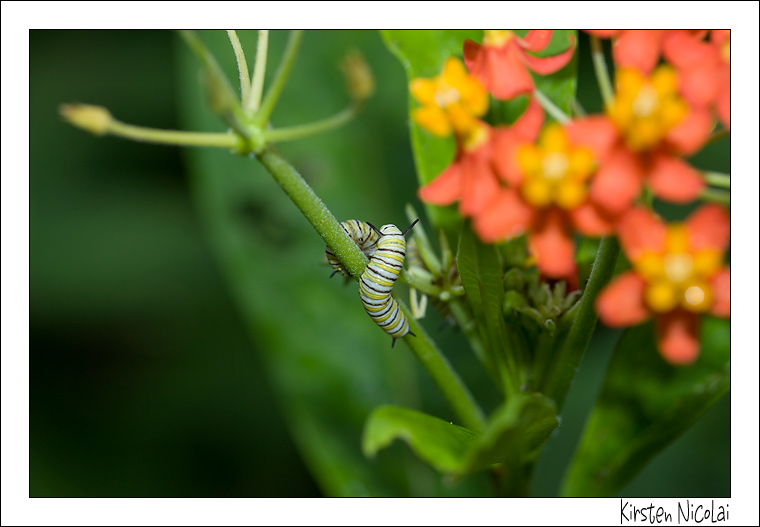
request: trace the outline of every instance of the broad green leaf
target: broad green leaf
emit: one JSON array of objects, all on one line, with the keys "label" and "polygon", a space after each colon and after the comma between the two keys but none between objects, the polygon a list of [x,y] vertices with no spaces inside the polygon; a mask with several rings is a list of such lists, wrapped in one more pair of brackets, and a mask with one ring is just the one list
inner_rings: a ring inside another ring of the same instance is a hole
[{"label": "broad green leaf", "polygon": [[533,460],[557,423],[556,413],[552,403],[539,394],[518,394],[496,410],[483,434],[478,433],[415,410],[391,406],[384,406],[377,409],[370,415],[364,431],[363,448],[365,455],[371,457],[397,439],[405,440],[419,457],[440,472],[461,475],[486,468],[497,463],[505,462],[510,467]]},{"label": "broad green leaf", "polygon": [[603,386],[563,485],[562,494],[569,496],[612,496],[637,474],[649,460],[690,427],[718,400],[729,391],[730,383],[730,322],[705,316],[702,321],[700,357],[693,365],[677,367],[667,364],[656,351],[652,322],[628,329],[620,340],[609,365]]},{"label": "broad green leaf", "polygon": [[[525,466],[531,466],[541,448],[558,423],[554,405],[540,394],[517,394],[494,413],[486,430],[481,434],[414,410],[390,406],[384,406],[375,410],[367,421],[363,441],[363,452],[370,458],[397,439],[403,440],[410,446],[417,456],[439,472],[459,476],[485,469],[496,464],[503,463],[508,471],[522,472]],[[521,481],[522,477],[509,474],[505,477],[509,481]]]},{"label": "broad green leaf", "polygon": [[366,456],[371,457],[397,439],[405,441],[421,459],[440,472],[459,474],[466,470],[468,455],[479,434],[475,432],[415,410],[391,406],[384,406],[375,410],[368,419],[364,433],[362,447]]}]

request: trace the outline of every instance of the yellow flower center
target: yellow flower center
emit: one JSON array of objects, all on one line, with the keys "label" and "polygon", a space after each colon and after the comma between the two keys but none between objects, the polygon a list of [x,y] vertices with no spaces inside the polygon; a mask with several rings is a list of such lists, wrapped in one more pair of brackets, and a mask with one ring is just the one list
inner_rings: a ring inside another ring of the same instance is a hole
[{"label": "yellow flower center", "polygon": [[678,87],[676,73],[671,67],[664,65],[657,68],[648,80],[637,70],[622,68],[617,72],[616,79],[617,89],[614,101],[607,109],[608,115],[625,139],[628,146],[635,151],[644,151],[651,150],[659,144],[671,129],[681,121],[688,111],[687,105],[680,97],[677,92]]},{"label": "yellow flower center", "polygon": [[438,86],[434,94],[434,101],[439,107],[444,108],[448,106],[459,102],[460,98],[459,90],[451,86],[442,79],[438,79]]},{"label": "yellow flower center", "polygon": [[560,125],[554,123],[546,127],[537,145],[526,145],[518,152],[518,161],[523,171],[524,179],[521,189],[522,194],[526,201],[537,207],[544,207],[555,204],[564,209],[572,209],[578,207],[585,201],[587,194],[587,180],[594,170],[594,158],[588,149],[572,147],[569,143],[564,130]]},{"label": "yellow flower center", "polygon": [[659,313],[667,312],[679,306],[690,311],[699,313],[707,311],[712,306],[713,296],[710,279],[722,266],[722,253],[716,250],[706,249],[695,251],[689,251],[688,231],[684,225],[676,223],[667,226],[665,249],[661,252],[645,252],[632,262],[636,271],[647,283],[645,290],[645,301],[652,310]]},{"label": "yellow flower center", "polygon": [[410,84],[410,91],[422,106],[412,111],[412,117],[415,122],[434,135],[445,137],[454,133],[460,137],[467,137],[478,124],[478,117],[484,115],[488,109],[488,94],[481,84],[475,78],[471,77],[460,60],[455,58],[451,58],[446,61],[442,72],[432,79],[416,78]]},{"label": "yellow flower center", "polygon": [[511,39],[513,35],[512,31],[508,30],[484,30],[485,35],[484,36],[482,43],[483,46],[494,47],[501,47],[505,45]]}]

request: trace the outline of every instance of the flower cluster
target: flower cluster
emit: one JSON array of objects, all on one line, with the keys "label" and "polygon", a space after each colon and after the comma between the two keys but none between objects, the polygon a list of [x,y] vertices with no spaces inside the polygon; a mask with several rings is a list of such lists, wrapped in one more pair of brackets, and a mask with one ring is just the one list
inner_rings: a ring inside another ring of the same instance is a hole
[{"label": "flower cluster", "polygon": [[[535,30],[521,37],[510,31],[486,31],[480,45],[467,39],[463,47],[464,66],[457,58],[448,58],[441,74],[433,79],[415,79],[409,88],[421,106],[412,113],[413,120],[430,133],[443,138],[453,134],[458,148],[454,160],[439,176],[418,190],[422,202],[438,205],[458,204],[460,215],[472,219],[473,229],[484,242],[497,243],[525,233],[533,260],[543,276],[578,286],[574,239],[575,234],[590,236],[617,235],[633,268],[616,279],[598,298],[597,310],[604,324],[625,327],[655,316],[661,355],[672,364],[688,364],[698,357],[698,314],[705,313],[725,317],[730,316],[729,270],[722,264],[728,244],[729,220],[727,212],[718,205],[703,206],[682,224],[665,225],[645,204],[648,194],[672,203],[693,203],[705,190],[704,176],[684,159],[701,149],[714,129],[716,117],[727,130],[730,125],[730,33],[717,31],[589,31],[594,37],[614,39],[615,91],[605,103],[605,113],[547,123],[532,75],[549,75],[567,66],[575,50],[575,40],[559,55],[540,58],[532,54],[546,49],[554,32]],[[501,100],[527,95],[530,104],[512,125],[486,123],[483,119],[489,105],[488,95]]]}]

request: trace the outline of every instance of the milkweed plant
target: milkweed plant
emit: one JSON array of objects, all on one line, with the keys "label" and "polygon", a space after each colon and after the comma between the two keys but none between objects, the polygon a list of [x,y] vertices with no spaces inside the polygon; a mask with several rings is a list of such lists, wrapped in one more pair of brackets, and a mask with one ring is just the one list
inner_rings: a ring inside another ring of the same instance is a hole
[{"label": "milkweed plant", "polygon": [[[268,32],[260,30],[252,75],[237,33],[228,31],[239,72],[240,97],[203,41],[194,32],[179,32],[199,60],[209,107],[229,127],[225,133],[208,133],[149,129],[116,121],[105,108],[79,104],[62,105],[60,112],[68,122],[93,133],[170,145],[218,147],[263,165],[325,243],[329,264],[358,290],[367,312],[365,333],[387,331],[389,353],[400,354],[405,346],[424,368],[450,406],[451,416],[430,415],[417,409],[384,404],[369,414],[357,443],[369,459],[400,438],[416,456],[450,481],[460,481],[477,472],[488,472],[494,496],[528,496],[536,462],[552,432],[560,425],[563,403],[597,324],[625,329],[613,349],[600,393],[559,490],[565,496],[610,496],[622,489],[652,457],[679,436],[729,390],[730,269],[728,265],[730,174],[701,169],[689,160],[709,143],[730,138],[730,33],[726,31],[588,30],[589,50],[579,49],[578,31],[382,31],[385,46],[401,62],[408,79],[410,136],[423,215],[407,204],[407,218],[376,228],[357,206],[355,218],[337,218],[275,145],[327,132],[353,119],[372,100],[374,76],[359,52],[348,53],[342,65],[350,101],[346,109],[324,120],[290,127],[274,127],[269,120],[286,83],[303,34],[294,30],[265,92]],[[418,320],[434,308],[464,336],[481,368],[483,382],[494,384],[500,404],[485,409]],[[604,111],[588,114],[575,97],[579,52],[590,53]],[[405,330],[393,330],[370,305],[378,297]],[[326,271],[315,257],[312,280],[324,280]],[[409,294],[409,304],[394,285],[397,277]],[[405,345],[389,349],[396,338]]]}]

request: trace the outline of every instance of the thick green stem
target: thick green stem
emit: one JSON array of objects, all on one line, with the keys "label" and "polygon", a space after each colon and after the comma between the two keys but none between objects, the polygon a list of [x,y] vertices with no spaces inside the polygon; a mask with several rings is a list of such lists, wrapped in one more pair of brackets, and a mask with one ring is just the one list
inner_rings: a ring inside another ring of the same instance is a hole
[{"label": "thick green stem", "polygon": [[565,397],[590,340],[598,319],[594,306],[596,298],[602,287],[606,285],[612,276],[620,250],[619,243],[615,237],[605,237],[601,241],[591,273],[583,293],[578,303],[566,316],[574,316],[573,322],[568,335],[554,362],[551,370],[543,384],[545,393],[551,397],[557,404],[557,410],[561,409]]},{"label": "thick green stem", "polygon": [[360,104],[353,103],[340,112],[328,118],[312,123],[285,128],[269,130],[264,130],[264,136],[268,142],[273,142],[275,143],[299,139],[325,132],[338,127],[344,124],[354,117],[359,112]]},{"label": "thick green stem", "polygon": [[430,375],[461,421],[463,426],[478,431],[484,430],[486,422],[485,416],[475,400],[461,379],[424,329],[412,316],[407,306],[401,301],[397,299],[398,303],[409,323],[410,329],[416,336],[407,335],[403,340]]},{"label": "thick green stem", "polygon": [[607,68],[606,62],[603,51],[601,42],[598,38],[591,36],[590,41],[592,52],[592,59],[597,80],[598,85],[604,101],[605,108],[612,104],[614,97],[614,92]]},{"label": "thick green stem", "polygon": [[[295,169],[277,152],[270,147],[257,155],[258,159],[267,169],[315,229],[336,254],[355,279],[361,276],[367,264],[367,260],[358,247],[348,236],[324,204]],[[411,331],[417,336],[406,336],[404,340],[432,377],[465,426],[478,430],[484,429],[485,418],[470,393],[447,361],[421,326],[413,319],[409,310],[403,302],[397,301],[409,321]]]},{"label": "thick green stem", "polygon": [[254,118],[255,124],[261,128],[265,128],[267,124],[287,80],[287,78],[294,63],[295,57],[303,35],[303,30],[292,30],[284,54],[273,79],[272,83],[269,87],[262,103]]},{"label": "thick green stem", "polygon": [[322,201],[313,191],[300,174],[274,148],[270,146],[256,156],[324,240],[333,250],[352,276],[360,277],[369,262],[358,247],[349,237]]}]

